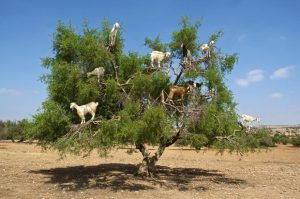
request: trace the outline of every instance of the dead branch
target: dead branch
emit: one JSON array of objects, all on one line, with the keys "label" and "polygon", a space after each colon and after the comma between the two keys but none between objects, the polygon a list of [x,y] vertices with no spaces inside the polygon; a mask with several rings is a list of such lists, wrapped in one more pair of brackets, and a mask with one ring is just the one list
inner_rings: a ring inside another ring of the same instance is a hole
[{"label": "dead branch", "polygon": [[[71,127],[68,133],[64,135],[64,138],[73,137],[76,135],[81,133],[84,129],[92,124],[97,125],[98,125],[98,126],[102,124],[105,120],[89,120],[88,122],[81,124],[77,124],[71,125]],[[114,121],[120,121],[121,117],[119,116],[113,115],[111,119],[107,120],[105,121],[109,121],[109,120]],[[94,136],[98,133],[96,133],[92,136]]]},{"label": "dead branch", "polygon": [[196,60],[191,62],[192,65],[194,66],[199,64],[203,62],[207,62],[208,61],[208,57],[200,57]]},{"label": "dead branch", "polygon": [[120,66],[117,66],[115,62],[112,61],[113,69],[114,67],[115,77],[116,81],[119,82],[118,71],[118,67]]},{"label": "dead branch", "polygon": [[183,110],[181,110],[176,106],[171,104],[171,103],[161,102],[165,105],[167,105],[177,110],[179,113],[183,113]]},{"label": "dead branch", "polygon": [[155,67],[147,66],[149,67],[147,67],[142,71],[145,73],[152,73],[156,71],[159,71],[159,68]]},{"label": "dead branch", "polygon": [[237,141],[237,139],[235,135],[230,135],[228,136],[216,136],[215,138],[219,140],[225,140],[231,143],[232,144],[238,144]]}]

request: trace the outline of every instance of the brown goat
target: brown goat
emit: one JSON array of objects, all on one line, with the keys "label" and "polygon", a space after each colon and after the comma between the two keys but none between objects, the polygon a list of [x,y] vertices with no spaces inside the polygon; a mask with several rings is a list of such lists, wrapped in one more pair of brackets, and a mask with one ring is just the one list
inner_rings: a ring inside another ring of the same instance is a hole
[{"label": "brown goat", "polygon": [[181,98],[181,102],[183,102],[184,96],[188,93],[192,91],[197,85],[198,87],[198,82],[196,85],[193,81],[189,81],[189,82],[187,86],[188,87],[172,86],[170,89],[170,90],[167,100],[166,98],[166,102],[171,102],[169,103],[174,104],[173,99],[174,95],[179,95]]}]

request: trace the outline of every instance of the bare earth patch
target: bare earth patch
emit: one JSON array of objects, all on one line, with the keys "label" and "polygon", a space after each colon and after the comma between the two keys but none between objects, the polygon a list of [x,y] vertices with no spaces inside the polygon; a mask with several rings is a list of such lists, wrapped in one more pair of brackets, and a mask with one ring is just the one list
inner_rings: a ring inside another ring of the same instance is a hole
[{"label": "bare earth patch", "polygon": [[125,149],[119,149],[106,158],[99,158],[95,152],[86,158],[71,156],[61,160],[55,151],[42,152],[40,148],[34,144],[2,142],[0,144],[0,198],[103,198],[168,198],[172,199],[179,198],[183,199],[196,198],[300,198],[300,149],[289,146],[279,146],[267,152],[252,153],[242,157],[232,154],[216,155],[215,151],[198,152],[181,148],[174,147],[167,149],[158,163],[158,178],[143,178],[135,175],[137,169],[136,165],[141,162],[142,157],[139,153],[127,154]]}]

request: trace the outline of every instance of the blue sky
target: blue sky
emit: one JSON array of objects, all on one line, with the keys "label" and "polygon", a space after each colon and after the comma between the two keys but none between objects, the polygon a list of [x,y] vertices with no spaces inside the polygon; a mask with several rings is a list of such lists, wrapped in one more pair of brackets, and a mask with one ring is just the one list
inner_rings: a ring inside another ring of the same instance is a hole
[{"label": "blue sky", "polygon": [[40,82],[39,77],[47,71],[41,67],[41,58],[51,56],[52,34],[55,30],[58,21],[70,22],[79,30],[85,19],[89,21],[90,27],[99,28],[102,20],[107,19],[113,23],[118,21],[124,29],[125,49],[145,54],[150,52],[143,44],[145,37],[153,38],[159,35],[164,42],[169,42],[172,32],[178,29],[178,22],[181,16],[189,16],[193,22],[198,19],[202,19],[202,25],[199,31],[199,42],[206,43],[209,35],[221,29],[225,34],[217,44],[226,54],[239,53],[239,60],[233,72],[227,76],[227,84],[234,94],[235,100],[238,104],[238,113],[261,117],[261,124],[300,124],[300,55],[299,51],[300,43],[300,1],[294,0],[257,0],[245,1],[241,0],[205,1],[187,0],[183,1],[175,0],[157,0],[147,1],[139,0],[103,1],[89,0],[85,1],[73,0],[53,0],[49,1],[29,0],[0,0],[0,120],[18,120],[24,118],[29,118],[35,113],[47,96],[46,86]]}]

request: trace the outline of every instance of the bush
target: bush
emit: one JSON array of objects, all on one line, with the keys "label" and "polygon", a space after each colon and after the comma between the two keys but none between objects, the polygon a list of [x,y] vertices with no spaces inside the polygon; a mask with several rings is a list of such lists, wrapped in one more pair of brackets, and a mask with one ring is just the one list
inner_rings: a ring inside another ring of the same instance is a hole
[{"label": "bush", "polygon": [[272,138],[271,134],[271,130],[267,128],[259,128],[256,133],[254,137],[257,139],[261,146],[268,147],[274,147],[275,145]]},{"label": "bush", "polygon": [[190,140],[188,139],[178,139],[175,144],[175,146],[180,147],[185,147],[189,146],[190,142]]},{"label": "bush", "polygon": [[284,134],[280,133],[277,132],[273,137],[272,140],[274,143],[275,144],[282,144],[287,145],[285,144],[289,143],[289,137]]},{"label": "bush", "polygon": [[260,139],[260,143],[262,146],[269,147],[275,147],[275,144],[273,142],[271,137],[264,137]]},{"label": "bush", "polygon": [[11,141],[18,140],[24,140],[25,138],[24,130],[28,124],[29,123],[28,120],[24,119],[23,120],[17,121],[9,121],[11,120],[5,121],[0,121],[0,140],[13,140]]},{"label": "bush", "polygon": [[300,135],[298,135],[294,136],[291,140],[291,143],[293,146],[300,147]]}]

